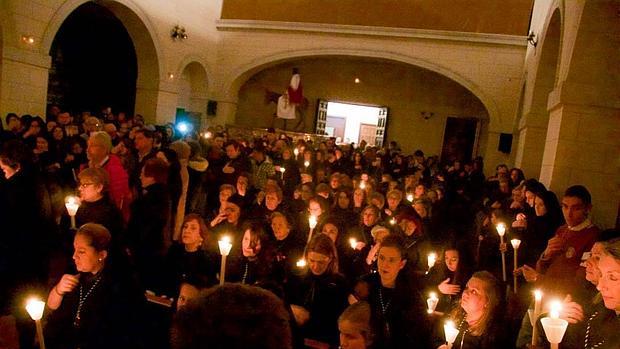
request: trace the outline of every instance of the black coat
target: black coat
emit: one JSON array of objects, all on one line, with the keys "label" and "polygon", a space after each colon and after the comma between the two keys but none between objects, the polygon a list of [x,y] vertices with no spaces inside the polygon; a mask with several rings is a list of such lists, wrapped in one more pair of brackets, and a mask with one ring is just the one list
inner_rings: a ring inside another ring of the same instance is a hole
[{"label": "black coat", "polygon": [[[48,315],[48,321],[45,330],[45,340],[49,348],[69,349],[78,348],[84,349],[105,348],[127,349],[134,348],[146,348],[144,328],[143,330],[145,300],[144,293],[129,276],[111,272],[109,268],[101,272],[101,278],[96,286],[93,286],[97,278],[91,274],[80,273],[80,285],[71,292],[66,294],[59,308]],[[81,297],[84,301],[80,313],[79,327],[74,325],[80,297],[80,286],[85,296],[92,287],[92,291],[88,297]]]}]

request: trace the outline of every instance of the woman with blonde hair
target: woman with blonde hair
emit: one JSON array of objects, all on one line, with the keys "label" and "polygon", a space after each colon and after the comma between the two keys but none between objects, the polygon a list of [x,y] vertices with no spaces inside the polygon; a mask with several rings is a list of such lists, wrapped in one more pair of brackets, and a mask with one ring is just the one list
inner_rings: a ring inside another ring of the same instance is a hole
[{"label": "woman with blonde hair", "polygon": [[363,349],[372,348],[374,338],[374,334],[371,325],[371,310],[370,306],[367,302],[361,301],[350,305],[340,316],[338,320],[338,326],[340,334],[340,348],[345,349]]},{"label": "woman with blonde hair", "polygon": [[[506,328],[502,313],[505,308],[502,304],[504,298],[502,294],[502,285],[492,274],[486,271],[480,271],[473,274],[469,280],[463,293],[459,306],[451,312],[448,319],[454,322],[455,326],[459,331],[452,348],[457,349],[485,349],[510,347],[507,344]],[[442,329],[435,337],[433,347],[440,349],[447,349],[448,347],[445,343],[445,336]],[[444,321],[439,321],[443,330]]]}]

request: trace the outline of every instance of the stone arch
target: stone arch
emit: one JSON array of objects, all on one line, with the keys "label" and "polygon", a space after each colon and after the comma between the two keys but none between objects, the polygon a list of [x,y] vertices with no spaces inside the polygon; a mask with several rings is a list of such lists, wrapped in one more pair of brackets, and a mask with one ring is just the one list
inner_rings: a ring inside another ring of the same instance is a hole
[{"label": "stone arch", "polygon": [[183,61],[177,74],[179,83],[177,107],[185,109],[188,112],[197,113],[194,115],[200,115],[200,123],[203,124],[206,117],[208,98],[209,76],[211,76],[203,63],[193,57],[186,57]]},{"label": "stone arch", "polygon": [[426,69],[435,72],[455,81],[467,89],[479,99],[487,110],[490,122],[501,125],[499,110],[494,100],[489,96],[475,83],[455,72],[443,66],[421,59],[387,51],[358,50],[340,49],[315,49],[311,50],[302,50],[283,52],[272,55],[259,58],[239,67],[230,74],[230,78],[224,85],[223,90],[226,98],[231,101],[236,101],[238,92],[241,86],[249,77],[262,70],[284,62],[299,59],[326,56],[344,56],[365,58],[375,58],[404,63]]},{"label": "stone arch", "polygon": [[[144,115],[149,121],[154,121],[156,116],[158,94],[163,72],[163,62],[160,45],[157,39],[155,27],[142,9],[131,0],[102,0],[95,3],[107,8],[118,18],[125,27],[134,45],[138,67],[138,74],[136,84],[136,94],[135,113]],[[48,55],[55,37],[63,23],[74,10],[90,0],[68,0],[55,12],[44,33],[40,48],[41,54]]]},{"label": "stone arch", "polygon": [[520,168],[530,177],[539,177],[541,171],[550,113],[548,107],[549,94],[557,87],[559,79],[559,70],[561,53],[563,25],[561,10],[557,2],[549,12],[537,46],[534,48],[537,60],[531,73],[533,84],[530,89],[526,88],[526,93],[519,117],[519,122],[517,126],[519,131],[519,143],[515,160],[515,165]]}]

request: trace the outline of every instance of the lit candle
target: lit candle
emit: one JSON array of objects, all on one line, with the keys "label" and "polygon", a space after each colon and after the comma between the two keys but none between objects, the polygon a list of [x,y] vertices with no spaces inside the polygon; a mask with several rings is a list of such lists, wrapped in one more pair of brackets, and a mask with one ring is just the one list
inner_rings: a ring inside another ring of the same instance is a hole
[{"label": "lit candle", "polygon": [[31,318],[35,321],[36,329],[39,345],[41,349],[45,349],[45,345],[41,322],[41,318],[42,318],[45,306],[45,302],[35,298],[33,298],[28,300],[26,305],[26,309]]},{"label": "lit candle", "polygon": [[532,342],[531,340],[532,347],[535,347],[537,343],[538,333],[538,328],[536,325],[537,320],[540,315],[541,311],[541,304],[543,295],[542,291],[538,289],[534,291],[535,299],[534,309],[531,317],[530,318],[530,322],[533,328],[532,335]]},{"label": "lit candle", "polygon": [[391,218],[389,222],[391,225],[395,225],[396,224],[396,220],[395,218]]},{"label": "lit candle", "polygon": [[436,261],[437,256],[436,253],[432,252],[428,254],[427,259],[428,271],[426,272],[427,274],[434,265]]},{"label": "lit candle", "polygon": [[436,293],[435,292],[431,292],[429,296],[431,297],[427,298],[427,310],[428,314],[432,314],[435,310],[438,303],[438,298]]},{"label": "lit candle", "polygon": [[314,229],[316,227],[317,223],[317,217],[313,215],[310,215],[308,221],[310,229]]},{"label": "lit candle", "polygon": [[310,166],[310,162],[306,160],[305,162],[304,160],[304,166],[306,169]]},{"label": "lit candle", "polygon": [[210,139],[212,137],[212,133],[211,132],[208,132],[204,133],[204,138],[206,139]]},{"label": "lit candle", "polygon": [[296,262],[296,266],[299,268],[304,268],[306,267],[306,263],[305,259],[301,259]]},{"label": "lit candle", "polygon": [[559,318],[560,313],[562,309],[562,304],[559,300],[555,300],[550,303],[550,308],[549,317],[544,317],[541,321],[546,336],[551,345],[549,346],[553,349],[559,348],[559,344],[562,340],[568,325],[567,321]]},{"label": "lit candle", "polygon": [[221,258],[220,281],[220,285],[223,285],[225,280],[226,258],[229,254],[232,247],[232,244],[229,236],[223,236],[221,240],[218,241],[219,249],[221,254]]},{"label": "lit candle", "polygon": [[357,239],[353,238],[350,238],[349,241],[350,245],[352,249],[356,249],[357,244],[357,242],[358,244]]},{"label": "lit candle", "polygon": [[[499,223],[496,225],[496,229],[500,237],[500,244],[504,244],[504,238],[506,227],[504,223]],[[502,271],[503,281],[506,282],[507,278],[506,273],[506,269],[505,252],[503,251],[501,252],[502,262]]]},{"label": "lit candle", "polygon": [[[512,239],[511,242],[514,252],[514,269],[516,270],[518,267],[518,254],[517,252],[519,247],[521,243],[521,240],[517,239]],[[514,292],[516,295],[517,291],[518,285],[517,275],[513,273],[514,288]]]},{"label": "lit candle", "polygon": [[299,153],[299,149],[297,148],[295,148],[293,152],[295,156],[296,160],[298,157]]},{"label": "lit candle", "polygon": [[284,167],[280,167],[280,171],[283,175],[285,173],[286,169]]},{"label": "lit candle", "polygon": [[457,337],[459,332],[455,327],[454,322],[450,320],[449,320],[445,322],[444,326],[444,330],[446,341],[448,345],[448,349],[451,349],[453,344]]},{"label": "lit candle", "polygon": [[74,196],[67,196],[65,199],[65,206],[69,215],[71,219],[71,229],[77,229],[76,224],[75,217],[76,213],[79,208],[80,204],[80,199]]},{"label": "lit candle", "polygon": [[363,181],[361,181],[359,185],[359,188],[363,190],[367,189],[366,188],[366,183]]},{"label": "lit candle", "polygon": [[406,201],[413,202],[414,198],[413,194],[407,194],[406,199],[408,200]]}]

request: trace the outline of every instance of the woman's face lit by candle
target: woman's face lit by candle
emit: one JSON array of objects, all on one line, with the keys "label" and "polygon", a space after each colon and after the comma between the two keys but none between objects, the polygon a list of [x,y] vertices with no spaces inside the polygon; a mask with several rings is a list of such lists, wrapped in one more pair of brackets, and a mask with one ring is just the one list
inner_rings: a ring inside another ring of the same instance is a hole
[{"label": "woman's face lit by candle", "polygon": [[313,274],[318,276],[324,274],[328,267],[331,260],[330,256],[315,252],[311,251],[307,253],[307,260],[309,268],[312,273]]},{"label": "woman's face lit by candle", "polygon": [[180,288],[179,296],[177,302],[177,310],[179,310],[184,307],[187,303],[189,301],[197,297],[199,293],[199,290],[195,287],[189,284],[185,283],[183,283]]},{"label": "woman's face lit by candle", "polygon": [[456,272],[458,266],[459,260],[459,254],[457,250],[447,250],[446,249],[444,258],[446,266],[451,272]]},{"label": "woman's face lit by candle", "polygon": [[468,282],[461,299],[461,305],[467,314],[473,316],[479,316],[483,312],[488,301],[486,294],[484,292],[484,281],[478,278],[472,277]]},{"label": "woman's face lit by candle", "polygon": [[107,251],[98,251],[91,245],[91,241],[85,236],[82,234],[77,234],[74,239],[74,251],[73,258],[76,268],[79,272],[90,273],[94,274],[101,270],[105,259],[107,255]]},{"label": "woman's face lit by candle", "polygon": [[330,223],[326,223],[323,227],[321,232],[329,237],[335,244],[338,236],[338,229],[334,224]]},{"label": "woman's face lit by candle", "polygon": [[200,225],[197,220],[189,220],[183,225],[182,230],[182,243],[187,246],[189,245],[193,246],[202,244],[203,239],[200,234]]},{"label": "woman's face lit by candle", "polygon": [[590,282],[595,285],[597,285],[601,276],[600,271],[598,268],[598,264],[600,259],[603,254],[604,248],[602,243],[596,242],[593,246],[591,250],[591,255],[586,261],[585,265],[586,265],[585,271],[586,273],[585,278]]},{"label": "woman's face lit by candle", "polygon": [[619,312],[620,312],[620,260],[608,255],[605,255],[600,258],[598,265],[601,275],[597,288],[601,293],[606,308]]},{"label": "woman's face lit by candle", "polygon": [[536,216],[544,216],[547,212],[547,210],[544,201],[540,197],[536,196],[534,199],[534,205]]},{"label": "woman's face lit by candle", "polygon": [[18,170],[19,169],[15,169],[6,164],[4,161],[0,160],[0,167],[4,173],[5,178],[8,179],[12,177]]},{"label": "woman's face lit by candle", "polygon": [[260,239],[248,229],[245,231],[242,242],[242,252],[244,257],[249,258],[255,257],[259,253],[261,249]]}]

